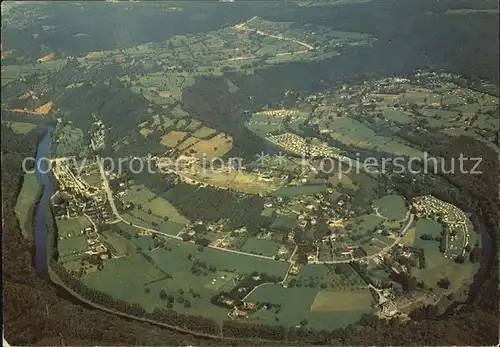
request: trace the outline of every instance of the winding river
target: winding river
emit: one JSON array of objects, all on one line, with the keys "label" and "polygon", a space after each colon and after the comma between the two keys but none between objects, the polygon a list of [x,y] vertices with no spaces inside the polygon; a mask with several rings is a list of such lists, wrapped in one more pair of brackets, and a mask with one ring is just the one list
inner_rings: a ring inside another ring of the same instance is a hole
[{"label": "winding river", "polygon": [[53,183],[49,172],[47,172],[49,164],[46,159],[48,156],[54,129],[53,127],[47,127],[47,130],[39,142],[37,147],[36,162],[35,168],[38,181],[43,188],[43,193],[36,207],[34,225],[35,251],[35,265],[38,275],[44,279],[48,277],[47,252],[47,212],[50,205],[50,201],[53,191]]}]

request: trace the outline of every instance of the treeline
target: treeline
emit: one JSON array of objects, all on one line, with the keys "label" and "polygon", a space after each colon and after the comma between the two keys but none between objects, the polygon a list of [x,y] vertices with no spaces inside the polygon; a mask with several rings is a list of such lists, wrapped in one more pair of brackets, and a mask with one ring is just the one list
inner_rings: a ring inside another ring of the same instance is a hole
[{"label": "treeline", "polygon": [[319,331],[307,328],[302,326],[298,328],[294,327],[289,328],[277,325],[257,324],[251,324],[238,321],[225,321],[222,330],[223,334],[226,338],[230,337],[237,338],[248,338],[248,337],[280,341],[285,341],[289,343],[298,343],[296,342],[311,344],[327,344],[338,335],[342,335],[341,331],[333,332],[325,330]]}]

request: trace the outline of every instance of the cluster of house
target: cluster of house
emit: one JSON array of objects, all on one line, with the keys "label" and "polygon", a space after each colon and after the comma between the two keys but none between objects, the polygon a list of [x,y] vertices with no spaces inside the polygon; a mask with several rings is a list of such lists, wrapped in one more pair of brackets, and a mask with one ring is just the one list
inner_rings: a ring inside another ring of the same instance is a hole
[{"label": "cluster of house", "polygon": [[[109,258],[108,248],[99,240],[99,235],[94,227],[88,226],[82,229],[81,229],[79,233],[74,234],[69,232],[66,236],[59,236],[59,239],[62,240],[68,238],[76,237],[81,235],[85,236],[85,240],[87,245],[87,250],[83,252],[89,255],[93,255],[97,256],[100,260],[105,260]],[[70,253],[78,253],[83,251],[78,249],[78,251],[74,250],[74,251]]]},{"label": "cluster of house", "polygon": [[[443,201],[431,195],[422,196],[414,198],[413,205],[416,209],[416,216],[422,218],[432,218],[437,220],[439,219],[446,227],[446,251],[445,256],[449,258],[453,258],[459,255],[464,255],[465,251],[465,248],[470,241],[470,226],[469,219],[463,211],[454,205]],[[457,244],[460,240],[462,244]]]},{"label": "cluster of house", "polygon": [[[271,197],[266,197],[264,207],[269,208],[278,207],[274,210],[276,215],[280,216],[293,216],[297,218],[298,226],[302,228],[306,226],[309,219],[312,225],[316,225],[316,219],[319,218],[326,221],[329,226],[334,227],[339,219],[355,215],[354,212],[349,210],[348,196],[339,199],[339,196],[329,194],[333,193],[333,189],[329,188],[327,191],[329,195],[324,195],[319,193],[290,197],[285,201],[280,201],[277,205]],[[314,214],[315,218],[309,218]]]},{"label": "cluster of house", "polygon": [[284,118],[289,117],[290,120],[293,120],[298,119],[300,114],[298,110],[290,109],[279,109],[277,110],[267,110],[255,113],[254,115],[261,115],[271,117],[277,117]]},{"label": "cluster of house", "polygon": [[[101,223],[110,221],[113,217],[108,201],[102,194],[101,189],[90,185],[79,177],[77,177],[68,163],[57,161],[53,170],[54,178],[57,180],[59,189],[53,197],[55,215],[64,218],[72,218],[80,216],[84,213]],[[56,197],[62,198],[63,203],[58,205]]]},{"label": "cluster of house", "polygon": [[320,157],[328,157],[337,158],[339,155],[339,150],[330,146],[329,145],[318,140],[311,142],[307,141],[302,137],[293,133],[289,132],[277,135],[270,135],[266,136],[266,139],[278,147],[283,149],[288,152],[301,156]]}]

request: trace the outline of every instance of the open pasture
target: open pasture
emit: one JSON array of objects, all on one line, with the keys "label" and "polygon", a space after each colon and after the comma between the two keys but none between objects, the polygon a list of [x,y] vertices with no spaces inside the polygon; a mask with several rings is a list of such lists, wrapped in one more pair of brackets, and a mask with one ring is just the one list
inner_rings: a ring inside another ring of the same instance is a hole
[{"label": "open pasture", "polygon": [[136,225],[148,229],[154,229],[162,233],[172,235],[176,235],[184,228],[184,224],[170,220],[166,221],[162,218],[158,216],[151,214],[144,210],[135,209],[127,214],[123,215],[126,220],[131,222]]},{"label": "open pasture", "polygon": [[180,259],[186,259],[189,253],[201,261],[205,261],[207,264],[215,266],[217,270],[237,273],[242,274],[250,274],[255,271],[259,272],[263,272],[269,275],[283,276],[288,268],[288,264],[284,262],[268,259],[264,259],[217,250],[207,247],[201,252],[197,251],[198,246],[194,244],[176,240],[171,242],[172,251],[168,251],[160,249],[151,253],[157,264],[163,269],[162,264],[165,264],[165,271],[171,273],[182,271],[186,266],[188,270],[192,267],[188,262],[178,260]]},{"label": "open pasture", "polygon": [[40,190],[40,186],[35,173],[27,173],[24,175],[23,184],[21,190],[17,198],[16,204],[14,209],[24,236],[29,239],[33,239],[33,228],[31,224],[33,217],[34,208],[36,203],[36,199],[38,194]]},{"label": "open pasture", "polygon": [[274,256],[276,255],[280,245],[279,244],[269,240],[264,240],[256,238],[247,238],[242,248],[242,251],[250,253],[263,255],[268,256]]},{"label": "open pasture", "polygon": [[411,123],[414,119],[412,118],[411,113],[403,111],[390,109],[387,109],[382,112],[384,117],[390,120],[398,123],[405,124]]},{"label": "open pasture", "polygon": [[[103,270],[84,275],[81,279],[83,283],[92,288],[105,292],[118,299],[126,300],[133,303],[143,303],[145,297],[144,288],[144,284],[164,277],[165,276],[161,271],[157,269],[140,254],[113,259],[105,261]],[[155,301],[159,295],[155,294]]]},{"label": "open pasture", "polygon": [[2,123],[6,125],[10,128],[17,134],[26,134],[30,132],[32,130],[37,127],[37,124],[25,122],[9,121],[3,121]]},{"label": "open pasture", "polygon": [[405,245],[409,246],[413,246],[415,244],[416,238],[416,228],[414,227],[410,227],[412,228],[409,228],[401,240],[401,242]]},{"label": "open pasture", "polygon": [[130,202],[137,206],[147,203],[147,202],[156,198],[156,195],[143,185],[132,185],[126,193],[123,198],[124,201]]},{"label": "open pasture", "polygon": [[374,209],[376,209],[380,215],[388,219],[397,221],[402,220],[406,217],[407,209],[404,201],[402,197],[398,195],[388,195],[374,201]]},{"label": "open pasture", "polygon": [[70,237],[60,240],[58,240],[57,247],[59,255],[63,257],[67,255],[74,254],[80,254],[88,250],[88,248],[85,235],[78,235],[76,236]]},{"label": "open pasture", "polygon": [[104,244],[112,247],[112,253],[117,256],[132,254],[135,250],[130,241],[127,240],[118,234],[108,229],[103,231],[102,232],[101,240]]},{"label": "open pasture", "polygon": [[243,171],[233,170],[228,172],[224,171],[208,170],[204,171],[200,170],[193,174],[193,178],[207,184],[223,188],[229,188],[238,191],[252,194],[267,193],[272,192],[281,187],[280,182],[259,180],[258,176],[256,174]]},{"label": "open pasture", "polygon": [[349,311],[366,310],[370,308],[373,297],[368,289],[360,291],[322,291],[318,292],[311,307],[311,311]]}]

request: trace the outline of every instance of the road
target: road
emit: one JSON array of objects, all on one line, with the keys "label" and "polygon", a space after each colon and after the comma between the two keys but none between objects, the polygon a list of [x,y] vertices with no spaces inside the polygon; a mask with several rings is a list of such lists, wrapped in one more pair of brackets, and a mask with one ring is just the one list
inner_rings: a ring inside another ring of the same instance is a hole
[{"label": "road", "polygon": [[391,245],[384,248],[379,252],[374,254],[362,257],[345,260],[320,261],[311,262],[313,264],[335,264],[348,263],[353,261],[366,260],[373,259],[390,251],[393,247],[399,243],[406,233],[410,227],[414,219],[414,214],[410,214],[409,220],[408,221],[395,240]]}]

